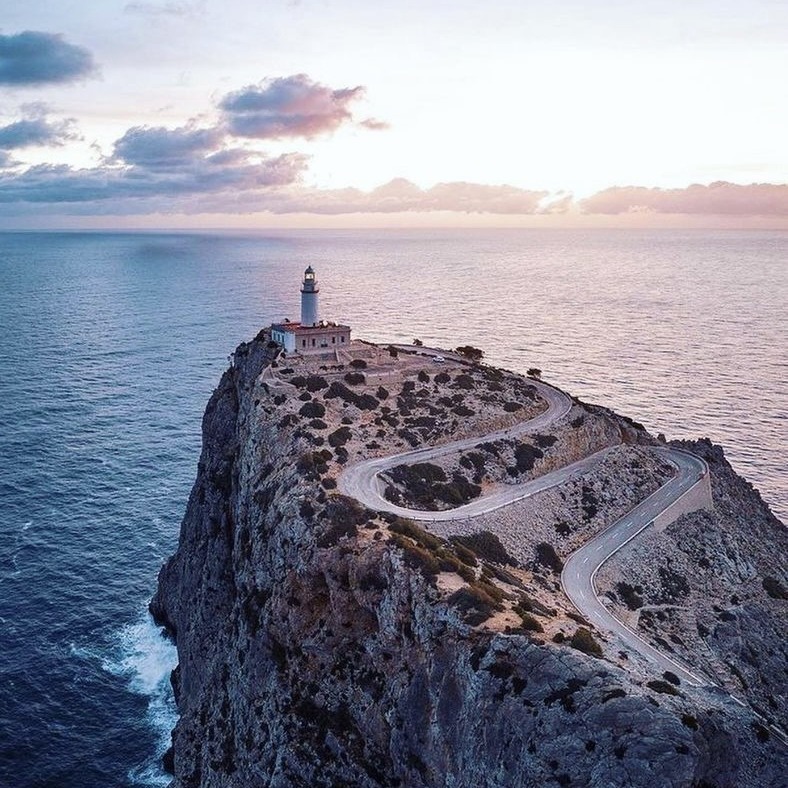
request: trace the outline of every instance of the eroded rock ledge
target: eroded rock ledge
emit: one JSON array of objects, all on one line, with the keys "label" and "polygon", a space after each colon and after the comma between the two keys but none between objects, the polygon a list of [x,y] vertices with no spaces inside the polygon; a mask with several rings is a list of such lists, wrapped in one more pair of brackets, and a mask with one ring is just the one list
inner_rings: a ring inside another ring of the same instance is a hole
[{"label": "eroded rock ledge", "polygon": [[[519,378],[521,408],[511,406],[514,375],[449,363],[438,372],[427,359],[386,357],[385,351],[360,345],[354,353],[367,367],[322,363],[327,369],[305,370],[280,360],[263,332],[255,341],[240,346],[208,405],[203,422],[203,451],[175,554],[162,569],[151,611],[176,639],[180,664],[173,677],[180,717],[173,735],[175,786],[569,786],[778,786],[786,771],[785,751],[748,711],[720,694],[680,687],[628,664],[600,634],[577,635],[585,629],[561,593],[553,560],[584,533],[602,526],[630,499],[645,496],[665,472],[630,444],[652,440],[641,430],[609,413],[577,404],[556,446],[590,440],[571,433],[596,423],[593,440],[614,433],[628,441],[619,459],[608,460],[597,476],[571,483],[578,489],[547,492],[530,515],[553,513],[530,543],[524,533],[515,546],[500,537],[452,544],[391,516],[384,518],[335,492],[337,469],[359,456],[486,431],[537,407]],[[630,468],[625,491],[609,489],[617,462]],[[759,522],[765,522],[763,503],[747,500]],[[463,408],[453,427],[441,433],[452,410]],[[479,484],[505,482],[494,468]],[[491,376],[501,390],[488,392],[482,382]],[[276,378],[260,374],[276,362]],[[735,508],[735,487],[724,498]]]}]

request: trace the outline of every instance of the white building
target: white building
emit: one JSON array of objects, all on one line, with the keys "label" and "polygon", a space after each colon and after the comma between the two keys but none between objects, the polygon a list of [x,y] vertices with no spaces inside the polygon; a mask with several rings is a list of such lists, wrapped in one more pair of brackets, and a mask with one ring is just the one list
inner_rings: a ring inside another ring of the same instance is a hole
[{"label": "white building", "polygon": [[305,271],[301,289],[301,322],[292,322],[286,319],[280,323],[276,323],[271,326],[271,338],[288,352],[305,354],[330,352],[350,345],[350,326],[319,319],[319,288],[313,268],[309,266]]}]

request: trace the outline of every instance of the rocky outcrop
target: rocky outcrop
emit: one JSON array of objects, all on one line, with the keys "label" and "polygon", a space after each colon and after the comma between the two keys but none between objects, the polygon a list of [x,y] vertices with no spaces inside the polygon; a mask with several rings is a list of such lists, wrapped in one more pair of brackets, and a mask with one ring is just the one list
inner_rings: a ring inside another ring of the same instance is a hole
[{"label": "rocky outcrop", "polygon": [[[203,452],[182,526],[178,550],[161,571],[151,611],[176,639],[180,663],[173,677],[180,717],[173,735],[175,787],[262,786],[568,786],[777,786],[785,773],[785,753],[748,711],[722,695],[680,687],[664,680],[645,681],[612,662],[521,630],[498,631],[489,621],[471,625],[453,589],[493,594],[495,566],[432,542],[342,496],[332,490],[332,466],[348,459],[336,450],[317,453],[304,421],[318,417],[290,418],[304,404],[259,378],[277,355],[264,334],[240,347],[211,399],[203,421]],[[351,402],[342,411],[351,423],[357,414]],[[328,435],[340,425],[324,423]]]}]

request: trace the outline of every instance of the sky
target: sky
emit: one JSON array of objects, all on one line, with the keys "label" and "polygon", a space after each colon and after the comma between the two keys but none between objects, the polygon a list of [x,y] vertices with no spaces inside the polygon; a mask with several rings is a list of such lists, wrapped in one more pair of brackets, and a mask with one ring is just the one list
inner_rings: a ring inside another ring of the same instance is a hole
[{"label": "sky", "polygon": [[548,226],[788,227],[788,3],[781,0],[583,0],[256,0],[150,0],[0,0],[0,228],[165,227]]}]

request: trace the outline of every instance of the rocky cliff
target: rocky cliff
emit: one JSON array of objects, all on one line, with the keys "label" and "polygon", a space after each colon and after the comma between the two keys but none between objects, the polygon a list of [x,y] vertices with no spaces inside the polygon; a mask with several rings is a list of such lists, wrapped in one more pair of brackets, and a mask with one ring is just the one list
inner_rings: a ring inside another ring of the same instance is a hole
[{"label": "rocky cliff", "polygon": [[[686,688],[627,666],[601,634],[590,634],[558,588],[551,554],[542,547],[542,564],[517,560],[493,534],[453,542],[430,534],[405,520],[371,511],[336,493],[335,478],[342,465],[364,454],[385,453],[399,440],[416,446],[518,417],[506,394],[513,382],[481,368],[448,367],[439,373],[363,347],[357,359],[301,369],[279,359],[265,334],[239,348],[204,412],[202,456],[182,526],[178,550],[162,569],[150,611],[177,641],[179,665],[172,677],[180,715],[173,737],[174,786],[261,786],[782,786],[788,764],[784,748],[753,713],[723,692]],[[612,517],[627,495],[604,497],[602,483],[590,512],[589,492],[559,500],[567,540],[607,513]],[[637,447],[625,446],[618,462],[636,467],[627,478],[628,496],[647,494],[665,473],[659,462],[651,469]],[[714,493],[736,498],[736,482],[721,478]],[[754,517],[765,524],[769,513],[759,500],[747,499]],[[745,652],[725,646],[720,659],[739,664]],[[459,406],[475,414],[457,417],[453,429],[439,431]],[[537,407],[522,380],[517,378],[526,408]],[[583,525],[568,522],[576,505]],[[617,466],[609,457],[600,478]]]}]

